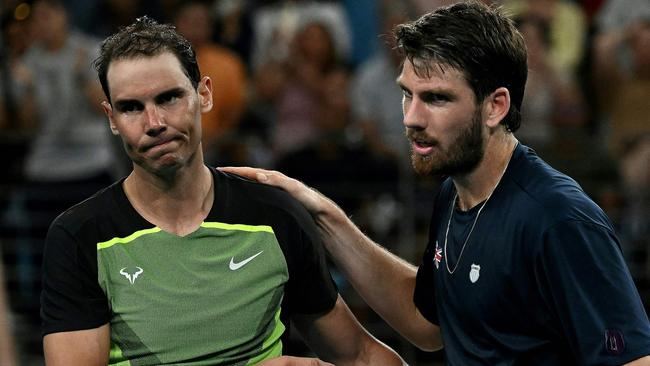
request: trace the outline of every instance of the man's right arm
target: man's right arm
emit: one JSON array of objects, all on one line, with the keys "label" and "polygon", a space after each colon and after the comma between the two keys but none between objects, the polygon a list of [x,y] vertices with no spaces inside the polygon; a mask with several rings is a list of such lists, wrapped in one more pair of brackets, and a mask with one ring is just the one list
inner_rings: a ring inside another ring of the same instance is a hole
[{"label": "man's right arm", "polygon": [[331,201],[319,194],[322,202],[321,209],[314,217],[325,246],[341,271],[368,304],[391,326],[415,345],[424,350],[431,351],[440,349],[442,345],[439,328],[428,321],[422,316],[413,301],[417,272],[417,268],[374,242],[362,233],[358,227],[350,220],[342,210]]},{"label": "man's right arm", "polygon": [[285,176],[281,173],[251,168],[222,168],[222,170],[236,174],[284,189],[304,205],[314,218],[325,246],[341,271],[364,299],[387,323],[415,345],[424,350],[433,351],[442,347],[439,327],[426,320],[419,312],[413,301],[416,280],[417,268],[383,248],[364,235],[337,205],[326,197],[296,180]]},{"label": "man's right arm", "polygon": [[45,336],[43,340],[44,353],[46,365],[51,366],[73,366],[77,365],[82,366],[104,366],[108,364],[110,347],[109,331],[110,329],[109,323],[97,328],[85,330],[52,333]]},{"label": "man's right arm", "polygon": [[75,218],[71,215],[61,215],[51,226],[47,234],[44,247],[41,301],[41,312],[44,356],[47,366],[70,365],[107,365],[109,360],[110,344],[109,308],[108,301],[97,280],[96,245],[84,245],[79,237],[71,232],[70,227],[74,227]]}]

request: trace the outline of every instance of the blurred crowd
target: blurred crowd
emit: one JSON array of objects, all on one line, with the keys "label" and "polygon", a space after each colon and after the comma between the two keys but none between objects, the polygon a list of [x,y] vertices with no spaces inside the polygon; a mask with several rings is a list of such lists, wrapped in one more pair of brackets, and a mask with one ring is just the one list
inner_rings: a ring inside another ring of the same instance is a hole
[{"label": "blurred crowd", "polygon": [[[214,109],[203,118],[203,147],[208,161],[215,165],[247,165],[276,169],[306,182],[337,201],[370,236],[405,258],[418,259],[423,249],[433,192],[427,187],[435,177],[415,177],[411,171],[402,121],[401,91],[395,83],[400,60],[391,47],[391,27],[454,1],[448,0],[350,0],[328,1],[288,0],[264,1],[238,0],[187,1],[175,0],[2,0],[2,31],[0,41],[0,147],[7,158],[0,184],[0,365],[39,364],[41,356],[38,311],[42,241],[50,221],[61,211],[129,172],[130,168],[118,139],[111,135],[99,102],[104,98],[92,64],[102,38],[145,14],[159,21],[173,23],[194,45],[201,72],[213,78]],[[528,47],[529,79],[522,109],[523,123],[516,136],[552,165],[575,178],[613,220],[631,270],[646,306],[650,305],[650,21],[650,0],[497,0],[519,26]],[[340,287],[359,318],[377,335],[417,365],[435,361],[412,350],[375,317],[341,280]],[[3,341],[13,332],[14,345]]]}]

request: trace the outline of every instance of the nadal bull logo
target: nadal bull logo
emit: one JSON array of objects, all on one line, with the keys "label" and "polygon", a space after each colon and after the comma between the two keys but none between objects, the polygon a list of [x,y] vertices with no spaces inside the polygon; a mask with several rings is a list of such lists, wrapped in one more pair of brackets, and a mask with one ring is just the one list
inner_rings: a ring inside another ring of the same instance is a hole
[{"label": "nadal bull logo", "polygon": [[[142,272],[143,274],[143,269],[140,267],[135,267],[135,271],[129,271],[128,272],[127,267],[125,267],[121,269],[119,273],[128,279],[131,284],[134,284],[135,281]],[[133,272],[134,273],[129,273],[129,272]]]}]

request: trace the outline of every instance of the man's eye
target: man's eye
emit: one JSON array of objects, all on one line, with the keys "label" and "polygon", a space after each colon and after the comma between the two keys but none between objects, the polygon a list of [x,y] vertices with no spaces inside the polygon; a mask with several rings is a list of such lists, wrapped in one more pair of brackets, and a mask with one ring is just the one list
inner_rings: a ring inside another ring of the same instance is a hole
[{"label": "man's eye", "polygon": [[410,99],[412,98],[412,94],[409,91],[402,89],[402,93],[404,98]]},{"label": "man's eye", "polygon": [[176,101],[182,97],[182,93],[174,91],[173,92],[165,93],[161,95],[157,98],[157,102],[160,104],[168,104],[176,102]]},{"label": "man's eye", "polygon": [[164,103],[169,103],[175,101],[179,97],[175,95],[167,95],[162,97],[161,98],[161,102]]},{"label": "man's eye", "polygon": [[142,109],[140,104],[136,103],[121,103],[118,108],[119,111],[125,113],[131,112],[138,111]]},{"label": "man's eye", "polygon": [[446,102],[450,100],[447,96],[443,94],[433,93],[426,93],[422,95],[422,100],[426,103],[430,103],[428,104],[435,103],[441,103]]}]

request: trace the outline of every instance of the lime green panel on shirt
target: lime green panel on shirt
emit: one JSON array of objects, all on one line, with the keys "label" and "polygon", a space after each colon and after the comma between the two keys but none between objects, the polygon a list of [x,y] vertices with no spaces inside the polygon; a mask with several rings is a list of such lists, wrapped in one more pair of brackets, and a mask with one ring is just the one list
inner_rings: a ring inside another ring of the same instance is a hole
[{"label": "lime green panel on shirt", "polygon": [[254,363],[281,354],[280,336],[285,330],[279,319],[280,307],[288,274],[287,264],[271,227],[205,222],[194,232],[184,237],[179,237],[156,228],[139,231],[124,238],[115,238],[97,245],[99,283],[109,299],[113,315],[111,321],[111,341],[122,354],[112,353],[111,363],[129,359],[132,365],[149,364],[147,360],[158,359],[160,363],[186,363],[191,365],[240,364]]}]

